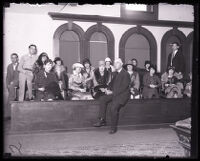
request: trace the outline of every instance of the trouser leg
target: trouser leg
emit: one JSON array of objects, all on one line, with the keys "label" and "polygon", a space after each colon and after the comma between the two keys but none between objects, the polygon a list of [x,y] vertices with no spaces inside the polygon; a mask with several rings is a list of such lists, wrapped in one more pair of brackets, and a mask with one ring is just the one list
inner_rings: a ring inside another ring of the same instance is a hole
[{"label": "trouser leg", "polygon": [[45,95],[44,97],[44,92],[37,90],[36,93],[36,98],[34,98],[38,101],[41,101],[39,100],[44,99]]},{"label": "trouser leg", "polygon": [[117,127],[119,116],[119,114],[120,108],[123,106],[117,103],[112,103],[111,110],[111,114],[110,112],[111,116],[111,129],[114,129],[114,131]]},{"label": "trouser leg", "polygon": [[28,78],[30,79],[27,79],[27,80],[28,94],[30,100],[32,97],[32,79]]},{"label": "trouser leg", "polygon": [[100,106],[99,111],[99,118],[101,118],[105,120],[106,118],[106,112],[108,103],[112,101],[112,95],[103,95],[105,96],[101,96],[99,99]]},{"label": "trouser leg", "polygon": [[8,117],[12,116],[11,115],[11,102],[9,101],[14,101],[15,99],[15,89],[13,85],[10,85],[8,88],[8,98],[6,103],[7,103],[6,109],[7,108],[6,110],[5,108],[6,114],[4,114]]},{"label": "trouser leg", "polygon": [[25,75],[20,74],[19,77],[19,101],[24,101],[25,87],[26,79]]},{"label": "trouser leg", "polygon": [[9,95],[8,96],[8,101],[14,101],[15,99],[15,87],[12,85],[11,84],[8,88]]}]

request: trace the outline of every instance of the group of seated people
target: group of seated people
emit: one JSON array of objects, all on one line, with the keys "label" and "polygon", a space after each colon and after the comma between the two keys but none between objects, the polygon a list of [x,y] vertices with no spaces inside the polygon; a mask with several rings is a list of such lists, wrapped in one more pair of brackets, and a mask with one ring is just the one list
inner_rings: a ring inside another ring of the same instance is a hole
[{"label": "group of seated people", "polygon": [[[98,63],[98,67],[94,68],[88,58],[85,58],[81,64],[81,62],[77,62],[72,65],[72,72],[73,73],[69,74],[66,66],[64,66],[62,58],[56,57],[53,62],[48,56],[47,53],[42,52],[34,64],[32,69],[33,75],[32,83],[35,90],[34,100],[40,101],[49,100],[89,100],[98,99],[100,96],[105,95],[106,90],[109,86],[115,69],[110,58],[107,57],[105,60],[100,60]],[[169,66],[166,71],[160,77],[156,72],[156,67],[152,65],[150,61],[145,61],[145,69],[137,68],[137,59],[132,59],[123,65],[124,69],[129,73],[131,79],[130,88],[130,99],[149,98],[157,98],[161,97],[170,98],[181,98],[184,96],[191,97],[192,76],[191,73],[189,74],[190,80],[186,82],[183,78],[183,75],[175,72],[175,68],[173,66]]]}]

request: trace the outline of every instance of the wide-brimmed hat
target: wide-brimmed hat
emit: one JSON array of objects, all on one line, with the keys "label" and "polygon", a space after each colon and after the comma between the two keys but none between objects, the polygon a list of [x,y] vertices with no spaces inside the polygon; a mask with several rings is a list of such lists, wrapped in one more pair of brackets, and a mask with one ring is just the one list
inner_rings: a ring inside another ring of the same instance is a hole
[{"label": "wide-brimmed hat", "polygon": [[82,62],[83,65],[87,63],[91,65],[91,63],[89,59],[88,58],[84,58]]},{"label": "wide-brimmed hat", "polygon": [[105,57],[105,62],[111,62],[112,63],[111,59],[108,57],[106,59]]},{"label": "wide-brimmed hat", "polygon": [[45,52],[43,52],[39,55],[48,57],[48,54]]},{"label": "wide-brimmed hat", "polygon": [[174,72],[175,71],[175,67],[174,66],[169,66],[167,69],[168,72],[171,68]]},{"label": "wide-brimmed hat", "polygon": [[157,71],[156,66],[152,64],[149,66],[149,71],[152,67],[155,71],[156,73]]},{"label": "wide-brimmed hat", "polygon": [[148,60],[146,60],[144,66],[146,66],[146,64],[150,64],[151,66],[151,62]]},{"label": "wide-brimmed hat", "polygon": [[179,47],[181,46],[178,42],[174,42],[168,45],[170,45],[171,46],[175,44]]},{"label": "wide-brimmed hat", "polygon": [[127,70],[127,66],[130,65],[134,68],[134,65],[133,65],[131,60],[130,60],[123,66],[125,70]]},{"label": "wide-brimmed hat", "polygon": [[72,65],[72,68],[73,70],[78,67],[83,68],[85,67],[79,62],[75,63]]},{"label": "wide-brimmed hat", "polygon": [[55,65],[57,61],[61,61],[61,64],[63,64],[63,60],[59,57],[56,57],[54,60]]}]

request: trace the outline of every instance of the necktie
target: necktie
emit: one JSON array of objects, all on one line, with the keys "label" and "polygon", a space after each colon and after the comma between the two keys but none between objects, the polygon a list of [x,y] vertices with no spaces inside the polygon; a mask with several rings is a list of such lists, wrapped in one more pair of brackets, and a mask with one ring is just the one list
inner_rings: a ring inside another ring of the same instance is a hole
[{"label": "necktie", "polygon": [[45,77],[47,78],[47,74],[48,73],[44,72]]}]

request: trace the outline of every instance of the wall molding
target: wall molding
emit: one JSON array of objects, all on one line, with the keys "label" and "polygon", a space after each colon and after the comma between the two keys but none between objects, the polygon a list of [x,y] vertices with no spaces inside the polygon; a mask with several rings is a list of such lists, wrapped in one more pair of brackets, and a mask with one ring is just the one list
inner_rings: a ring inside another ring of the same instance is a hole
[{"label": "wall molding", "polygon": [[48,15],[54,20],[62,20],[67,21],[71,20],[73,21],[92,22],[110,23],[115,24],[138,25],[149,26],[153,26],[172,27],[180,27],[189,28],[193,28],[194,23],[192,22],[182,21],[178,21],[160,20],[136,20],[126,19],[119,17],[102,16],[96,15],[91,15],[73,14],[64,13],[52,12],[48,12]]}]

